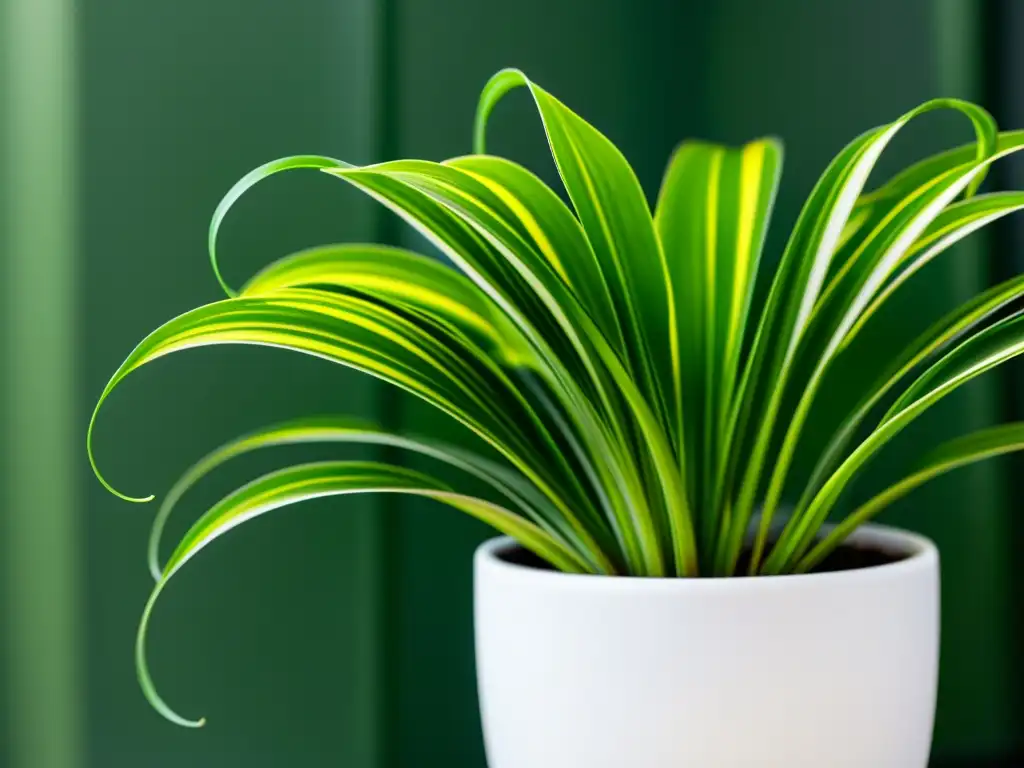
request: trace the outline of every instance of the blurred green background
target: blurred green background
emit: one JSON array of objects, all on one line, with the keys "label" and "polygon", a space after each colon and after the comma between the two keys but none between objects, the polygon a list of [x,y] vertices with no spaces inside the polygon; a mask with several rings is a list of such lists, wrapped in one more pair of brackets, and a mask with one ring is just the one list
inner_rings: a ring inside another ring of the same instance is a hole
[{"label": "blurred green background", "polygon": [[[151,667],[162,690],[186,715],[208,715],[208,728],[188,732],[165,723],[144,703],[133,675],[133,632],[150,584],[143,557],[151,509],[117,501],[92,480],[83,449],[88,413],[107,378],[142,335],[178,312],[220,297],[204,254],[207,219],[226,188],[252,166],[284,154],[325,153],[359,163],[402,156],[438,159],[467,152],[475,97],[488,76],[502,66],[518,65],[606,133],[626,153],[652,196],[671,147],[686,135],[733,142],[772,132],[784,138],[788,152],[767,258],[773,258],[818,172],[847,139],[936,94],[981,100],[1008,125],[1024,127],[1024,58],[1012,41],[1024,31],[1024,12],[1015,0],[717,0],[290,0],[0,0],[0,196],[0,493],[0,765],[21,768],[300,766],[483,768],[472,656],[470,554],[487,529],[440,507],[392,498],[314,504],[243,527],[185,570],[154,618]],[[943,670],[936,740],[936,765],[1012,764],[1024,741],[1019,605],[1022,580],[1019,466],[1006,462],[961,472],[919,492],[887,518],[926,532],[939,541],[944,563]],[[333,410],[370,415],[419,430],[451,429],[432,414],[359,376],[284,352],[221,348],[182,355],[147,367],[112,399],[96,435],[96,451],[108,477],[127,492],[161,494],[189,463],[230,436],[276,419]],[[420,243],[395,221],[320,173],[280,177],[243,200],[223,230],[226,271],[235,284],[268,260],[304,246],[338,239]],[[882,354],[953,301],[1024,267],[1024,230],[1018,222],[970,242],[935,265],[887,316],[861,353]],[[1004,417],[1020,418],[1019,371],[974,386],[915,430],[873,470],[876,482],[898,471],[929,441]],[[525,96],[500,105],[492,146],[554,181],[537,121]],[[891,168],[970,135],[961,122],[927,119],[891,150]],[[244,479],[281,461],[280,453],[231,466],[190,496],[192,514]],[[1024,187],[1021,168],[1001,169],[1001,182]],[[833,391],[825,407],[842,408],[845,392]]]}]

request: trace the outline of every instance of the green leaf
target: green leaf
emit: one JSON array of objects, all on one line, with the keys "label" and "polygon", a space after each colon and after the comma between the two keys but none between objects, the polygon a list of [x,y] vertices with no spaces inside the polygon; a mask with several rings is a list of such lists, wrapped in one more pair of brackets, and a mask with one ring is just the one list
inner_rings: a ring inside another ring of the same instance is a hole
[{"label": "green leaf", "polygon": [[[888,205],[904,197],[930,179],[936,178],[949,170],[994,153],[998,153],[1024,144],[1024,130],[998,132],[995,136],[994,148],[990,143],[995,126],[986,121],[983,129],[984,135],[978,134],[981,141],[968,144],[930,156],[898,173],[877,189],[862,196],[857,205],[858,211],[874,208],[880,203]],[[972,191],[981,185],[977,180],[973,186]]]},{"label": "green leaf", "polygon": [[[388,205],[433,240],[465,273],[492,292],[495,299],[523,331],[545,364],[538,369],[559,396],[565,396],[564,406],[585,433],[605,441],[603,446],[591,454],[619,489],[615,513],[617,530],[632,566],[659,575],[664,572],[663,557],[655,537],[659,522],[651,509],[633,462],[636,453],[649,453],[658,477],[657,491],[666,507],[677,572],[690,574],[696,567],[695,545],[689,511],[667,435],[652,408],[594,323],[543,258],[518,236],[509,218],[515,218],[489,190],[454,167],[417,161],[404,161],[360,169],[332,171]],[[644,439],[639,449],[630,452],[617,402],[607,391],[606,377],[612,379]],[[593,402],[578,387],[581,379],[591,382],[614,434],[607,436],[593,422]],[[547,346],[546,339],[565,339],[565,345],[559,353]],[[581,366],[576,374],[564,367],[575,359]],[[527,316],[517,308],[535,302]],[[514,269],[513,275],[502,275],[502,266]],[[536,330],[547,326],[547,335]]]},{"label": "green leaf", "polygon": [[941,445],[928,454],[907,477],[889,487],[860,506],[837,525],[801,559],[794,570],[798,573],[807,572],[820,563],[858,527],[867,522],[889,505],[924,483],[951,470],[987,459],[1024,449],[1024,423],[1012,423],[981,430],[955,439]]},{"label": "green leaf", "polygon": [[148,552],[149,568],[155,579],[160,579],[164,569],[159,563],[160,544],[167,521],[182,497],[204,477],[232,459],[263,448],[296,444],[326,442],[389,446],[423,455],[452,466],[481,481],[499,494],[512,508],[535,524],[553,539],[588,560],[588,567],[599,573],[613,573],[614,569],[600,550],[593,553],[597,561],[589,562],[591,552],[586,542],[582,541],[553,504],[520,474],[463,448],[423,438],[399,434],[358,419],[331,416],[297,419],[268,426],[228,442],[213,451],[191,467],[172,487],[162,502],[151,528]]},{"label": "green leaf", "polygon": [[[431,240],[516,326],[541,360],[540,373],[561,379],[557,381],[563,389],[572,380],[582,385],[580,404],[593,398],[607,403],[607,394],[601,390],[603,380],[593,360],[588,342],[565,312],[573,304],[571,292],[542,253],[517,233],[518,216],[503,207],[500,197],[473,176],[454,167],[423,161],[400,161],[362,168],[343,169],[331,172],[385,204]],[[473,222],[466,208],[471,206]],[[481,231],[483,221],[489,229]]]},{"label": "green leaf", "polygon": [[487,120],[495,104],[511,89],[527,86],[539,111],[555,163],[587,237],[595,253],[626,337],[631,372],[637,377],[649,405],[664,422],[674,427],[679,418],[665,418],[679,409],[678,340],[675,333],[676,311],[668,265],[657,239],[650,211],[634,172],[617,148],[603,135],[518,70],[506,69],[493,76],[481,94],[475,125],[475,151],[483,154]]},{"label": "green leaf", "polygon": [[205,719],[191,720],[178,715],[158,694],[150,673],[146,657],[146,638],[149,620],[159,597],[172,577],[190,560],[213,541],[244,522],[276,509],[310,499],[359,493],[400,493],[432,498],[473,516],[514,538],[522,545],[562,570],[569,572],[587,572],[588,565],[531,523],[502,507],[484,500],[455,493],[447,485],[427,475],[407,469],[371,462],[323,462],[292,467],[265,476],[239,489],[214,506],[193,524],[169,559],[144,609],[136,639],[136,663],[138,676],[144,693],[154,708],[169,720],[183,726],[201,727]]},{"label": "green leaf", "polygon": [[524,242],[550,265],[586,310],[614,350],[625,359],[627,353],[622,327],[600,264],[578,221],[554,191],[522,166],[502,158],[487,156],[467,156],[449,160],[444,163],[473,176],[491,191],[501,202],[505,221],[514,227]]},{"label": "green leaf", "polygon": [[[805,487],[801,500],[797,507],[798,512],[820,486],[825,472],[834,469],[838,456],[871,408],[912,368],[929,354],[970,329],[994,311],[1020,296],[1019,281],[1011,280],[968,303],[928,330],[903,353],[882,375],[878,383],[871,388],[832,438]],[[919,270],[955,243],[983,226],[1024,207],[1024,196],[1019,193],[997,193],[973,198],[952,205],[942,211],[900,259],[895,260],[896,268],[903,267],[884,287],[878,291],[851,324],[834,351],[837,355],[845,350],[882,304],[902,285]],[[841,307],[845,304],[835,297],[844,275],[841,271],[820,300],[833,314],[832,329],[838,325],[833,305]]]},{"label": "green leaf", "polygon": [[[658,553],[651,545],[652,527],[637,468],[620,438],[623,429],[616,406],[604,385],[606,374],[592,357],[593,341],[602,342],[599,334],[587,335],[565,313],[577,308],[571,294],[544,260],[519,240],[510,247],[504,238],[517,237],[508,223],[499,218],[492,207],[475,202],[475,211],[486,219],[492,230],[471,222],[464,210],[438,200],[443,192],[469,206],[479,199],[465,191],[467,187],[486,199],[492,194],[463,172],[437,164],[409,161],[338,172],[340,177],[379,200],[425,235],[505,313],[536,354],[538,373],[545,378],[575,426],[586,437],[592,459],[617,493],[610,495],[612,525],[631,569],[638,572],[648,569],[660,574],[663,570]],[[429,183],[432,175],[447,180],[448,184]]]},{"label": "green leaf", "polygon": [[[981,179],[993,157],[997,131],[991,116],[980,107],[954,99],[937,99],[916,108],[890,124],[849,145],[840,158],[851,152],[848,162],[836,161],[820,182],[799,221],[785,253],[771,296],[781,287],[788,299],[780,330],[783,341],[777,348],[765,385],[770,387],[753,447],[753,457],[743,478],[730,545],[724,556],[731,567],[738,557],[776,421],[795,357],[811,319],[842,234],[870,172],[893,136],[914,118],[938,109],[958,110],[970,119],[978,135],[978,160],[925,183],[901,200],[859,248],[874,255],[871,268],[845,299],[838,302],[845,312],[818,358],[818,363],[807,381],[774,460],[750,564],[751,572],[756,572],[765,547],[772,517],[778,505],[797,442],[823,375],[852,325],[904,254],[943,208]],[[814,254],[808,265],[794,268],[796,284],[785,288],[786,261],[804,252]],[[774,314],[770,296],[765,318]],[[823,190],[824,196],[818,209],[812,207]],[[817,215],[805,219],[808,210]]]},{"label": "green leaf", "polygon": [[364,299],[308,289],[295,289],[264,296],[231,299],[202,307],[170,321],[141,342],[113,376],[99,399],[90,424],[88,447],[97,414],[110,392],[132,371],[171,352],[212,344],[235,343],[279,347],[314,355],[373,375],[413,393],[460,421],[495,448],[557,504],[569,522],[584,536],[586,529],[577,510],[590,510],[590,500],[573,492],[580,487],[548,430],[513,383],[484,352],[457,336],[445,335],[442,328],[427,329]]},{"label": "green leaf", "polygon": [[769,574],[779,573],[793,567],[800,560],[844,488],[869,459],[890,440],[923,412],[954,390],[981,374],[1021,354],[1024,350],[1024,314],[1018,313],[968,338],[937,361],[916,380],[897,401],[883,418],[882,422],[847,458],[816,494],[803,513],[790,519],[762,569]]},{"label": "green leaf", "polygon": [[510,366],[533,366],[537,363],[521,334],[495,306],[463,275],[438,261],[403,249],[376,245],[340,244],[316,247],[293,254],[266,267],[246,283],[240,294],[247,296],[258,296],[290,288],[310,288],[327,287],[356,292],[376,298],[414,314],[446,325],[450,331],[463,333],[486,349],[492,349]]},{"label": "green leaf", "polygon": [[873,384],[867,388],[861,399],[831,437],[809,478],[795,510],[795,515],[800,515],[831,472],[835,470],[850,442],[868,415],[909,373],[956,341],[968,335],[980,325],[1004,308],[1024,297],[1024,274],[1006,281],[984,292],[947,315],[928,328],[894,358]]},{"label": "green leaf", "polygon": [[692,506],[703,510],[703,545],[711,550],[717,527],[717,511],[720,501],[715,495],[715,483],[725,457],[720,455],[735,391],[742,347],[766,229],[780,174],[782,158],[782,147],[774,140],[760,140],[735,150],[702,142],[684,142],[674,153],[662,184],[655,215],[656,229],[670,268],[677,312],[677,335],[679,339],[682,403],[677,415],[686,412],[685,451]]},{"label": "green leaf", "polygon": [[923,233],[907,250],[904,256],[896,261],[892,276],[863,310],[842,341],[840,349],[846,348],[883,303],[902,285],[918,271],[959,241],[972,233],[1005,216],[1024,209],[1024,193],[1014,192],[1005,192],[978,196],[951,205],[943,210],[928,226]]},{"label": "green leaf", "polygon": [[1024,331],[1024,309],[967,338],[923,372],[898,398],[883,417],[883,423],[891,419],[941,383],[983,364],[988,368],[988,361],[995,359],[1002,360],[1007,353],[1012,354]]},{"label": "green leaf", "polygon": [[[525,366],[543,373],[549,370],[539,358],[520,329],[464,276],[437,261],[399,249],[361,245],[337,245],[311,249],[285,258],[265,269],[246,285],[242,295],[258,295],[290,287],[315,286],[335,288],[365,294],[403,311],[411,312],[445,328],[447,333],[468,333],[471,343],[481,342],[485,351],[491,350],[509,366]],[[583,451],[577,451],[579,461],[605,507],[609,504],[607,496],[598,483],[591,456]],[[605,530],[605,520],[594,515],[588,515],[598,530]],[[566,407],[588,402],[581,392]],[[601,427],[592,417],[584,420],[591,431]],[[570,431],[563,435],[568,442],[576,442],[576,435]],[[571,380],[570,374],[562,371],[563,381]],[[601,444],[591,433],[590,444]],[[548,351],[549,363],[557,359]],[[601,455],[613,456],[610,448]],[[582,513],[587,514],[591,511],[583,506]],[[522,327],[530,327],[524,319]]]},{"label": "green leaf", "polygon": [[[846,320],[839,322],[834,311],[851,303],[834,296],[838,291],[827,291],[821,303],[832,303],[828,308],[833,314],[831,326],[837,335],[829,353],[837,356],[845,350],[886,300],[918,271],[950,247],[978,229],[1004,216],[1024,208],[1024,196],[1019,193],[998,193],[973,198],[951,205],[938,215],[902,257],[892,259],[894,266],[876,280],[873,295],[855,305]],[[922,359],[920,352],[932,342],[919,340],[904,352],[894,369],[892,365],[882,379],[887,385],[875,388],[855,411],[822,457],[822,461],[805,488],[804,499],[816,488],[821,479],[820,472],[824,465],[835,458],[834,450],[844,444],[866,413],[896,382],[893,371],[902,369],[899,378]],[[943,334],[942,344],[967,331],[991,312],[986,306],[994,300],[993,307],[1000,308],[1019,295],[1015,280],[979,297],[981,303],[972,301],[925,333],[924,340],[937,333]],[[840,274],[831,288],[839,286],[844,275]],[[861,285],[870,278],[869,274],[861,276]],[[909,367],[905,361],[912,358],[913,362]],[[879,269],[889,269],[884,264]],[[953,325],[943,325],[951,320]]]},{"label": "green leaf", "polygon": [[723,449],[729,458],[721,483],[731,498],[725,498],[715,559],[715,575],[724,575],[732,572],[739,557],[750,519],[789,366],[803,332],[806,320],[828,268],[830,256],[843,234],[850,210],[874,162],[891,135],[884,127],[863,134],[848,145],[832,162],[817,183],[802,211],[779,264],[753,340],[751,350],[741,375],[739,389],[723,440]]},{"label": "green leaf", "polygon": [[302,155],[283,158],[269,162],[251,171],[233,185],[216,207],[208,230],[208,249],[211,265],[217,280],[228,297],[236,296],[236,291],[232,289],[223,277],[220,268],[216,248],[220,228],[229,211],[240,198],[253,186],[264,179],[283,171],[299,169],[313,169],[317,170],[335,167],[344,167],[349,164],[330,157],[315,155]]}]

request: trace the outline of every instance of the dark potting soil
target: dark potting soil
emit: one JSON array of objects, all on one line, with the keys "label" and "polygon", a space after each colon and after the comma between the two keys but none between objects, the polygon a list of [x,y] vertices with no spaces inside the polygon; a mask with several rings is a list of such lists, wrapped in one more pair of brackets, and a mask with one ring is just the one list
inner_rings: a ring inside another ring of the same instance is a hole
[{"label": "dark potting soil", "polygon": [[[878,566],[898,562],[906,558],[906,554],[850,545],[845,545],[836,549],[820,564],[810,572],[814,573],[835,572]],[[517,545],[499,553],[499,558],[508,563],[549,571],[555,570],[549,563],[531,552]],[[744,550],[735,572],[741,574],[746,572],[746,567],[749,562],[750,550]]]}]

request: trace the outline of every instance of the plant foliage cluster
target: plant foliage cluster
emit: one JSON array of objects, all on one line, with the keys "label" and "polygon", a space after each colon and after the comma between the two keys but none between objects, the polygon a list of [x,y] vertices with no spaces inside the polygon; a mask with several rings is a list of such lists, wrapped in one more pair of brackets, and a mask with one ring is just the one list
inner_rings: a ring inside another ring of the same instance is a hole
[{"label": "plant foliage cluster", "polygon": [[[144,692],[164,715],[188,726],[155,692],[145,661],[145,630],[153,606],[170,578],[204,546],[247,519],[309,498],[367,492],[407,493],[435,499],[483,520],[562,570],[575,573],[686,577],[801,573],[813,568],[857,526],[923,482],[952,468],[1024,447],[1024,425],[1007,425],[974,433],[936,448],[905,478],[871,498],[823,533],[823,523],[848,485],[884,445],[927,409],[966,382],[1024,351],[1024,316],[1014,307],[1024,291],[1022,276],[998,284],[941,318],[892,359],[870,359],[875,380],[830,436],[783,527],[772,530],[798,445],[830,371],[885,302],[919,270],[968,233],[1024,206],[1022,192],[975,194],[992,162],[1024,147],[1024,132],[999,133],[988,112],[953,98],[934,100],[856,138],[827,166],[789,236],[763,303],[753,299],[763,244],[782,163],[781,146],[770,138],[734,148],[684,141],[670,160],[653,213],[627,160],[606,137],[517,70],[503,70],[483,90],[475,126],[475,154],[439,163],[407,159],[360,167],[324,156],[299,156],[271,162],[251,172],[232,188],[214,213],[209,239],[210,260],[228,298],[184,313],[147,336],[113,375],[95,410],[130,372],[166,354],[207,344],[251,344],[291,349],[362,371],[418,396],[466,426],[489,448],[481,452],[335,415],[272,425],[221,447],[194,466],[172,489],[157,514],[148,554],[156,585],[138,630],[137,661]],[[290,255],[268,266],[236,292],[221,277],[215,249],[219,226],[235,201],[251,186],[274,173],[301,168],[319,169],[363,191],[403,218],[446,256],[450,264],[399,248],[361,244],[326,245]],[[333,461],[290,466],[237,489],[198,518],[162,565],[158,557],[163,525],[181,496],[199,479],[233,457],[259,448],[301,442],[354,442],[391,446],[449,464],[467,483],[381,462]],[[570,204],[519,164],[484,153],[486,124],[495,103],[518,86],[530,91]],[[866,192],[867,178],[892,138],[917,116],[939,109],[961,112],[974,126],[976,142],[929,157]]]}]

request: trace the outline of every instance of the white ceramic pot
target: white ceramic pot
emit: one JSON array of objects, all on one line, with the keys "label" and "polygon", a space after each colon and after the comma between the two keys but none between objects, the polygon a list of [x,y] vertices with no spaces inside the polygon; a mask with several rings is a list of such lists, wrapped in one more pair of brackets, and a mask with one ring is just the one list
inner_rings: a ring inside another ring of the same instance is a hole
[{"label": "white ceramic pot", "polygon": [[897,562],[854,570],[795,576],[717,579],[657,579],[568,575],[507,562],[502,556],[516,548],[509,538],[483,543],[475,557],[476,655],[485,742],[489,768],[726,768],[760,766],[798,768],[925,768],[930,750],[937,681],[939,633],[939,562],[936,547],[924,537],[871,525],[858,531],[850,541],[905,556]]}]

